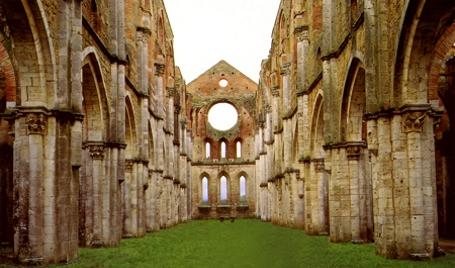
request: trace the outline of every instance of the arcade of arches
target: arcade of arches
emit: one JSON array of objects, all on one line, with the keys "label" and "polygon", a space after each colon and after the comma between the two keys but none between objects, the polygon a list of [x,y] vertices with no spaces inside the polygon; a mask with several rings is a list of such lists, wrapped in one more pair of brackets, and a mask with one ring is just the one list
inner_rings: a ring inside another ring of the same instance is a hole
[{"label": "arcade of arches", "polygon": [[[332,1],[314,0],[282,0],[277,14],[269,57],[262,61],[260,79],[257,84],[226,62],[221,61],[187,85],[174,61],[172,31],[162,0],[1,0],[0,5],[0,259],[26,264],[65,263],[77,257],[79,247],[115,247],[123,237],[138,237],[191,219],[227,217],[255,217],[277,224],[301,229],[309,234],[329,236],[332,242],[375,243],[378,254],[388,258],[430,258],[440,254],[439,240],[455,238],[455,133],[451,124],[455,119],[455,24],[455,3],[450,0],[390,0],[387,6],[371,0]],[[210,109],[220,103],[230,106],[237,114],[227,129],[218,130],[208,120]]]}]

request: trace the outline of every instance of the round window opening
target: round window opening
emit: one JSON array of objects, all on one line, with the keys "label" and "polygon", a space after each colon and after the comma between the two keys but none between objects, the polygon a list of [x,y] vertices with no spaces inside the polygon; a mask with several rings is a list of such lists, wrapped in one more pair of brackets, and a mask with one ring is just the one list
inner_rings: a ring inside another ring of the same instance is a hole
[{"label": "round window opening", "polygon": [[228,82],[226,79],[221,79],[219,82],[219,86],[223,88],[227,87],[229,83]]},{"label": "round window opening", "polygon": [[236,108],[232,105],[228,103],[220,103],[213,105],[210,109],[208,113],[208,121],[213,128],[220,131],[225,131],[230,129],[235,126],[238,120],[238,114]]}]

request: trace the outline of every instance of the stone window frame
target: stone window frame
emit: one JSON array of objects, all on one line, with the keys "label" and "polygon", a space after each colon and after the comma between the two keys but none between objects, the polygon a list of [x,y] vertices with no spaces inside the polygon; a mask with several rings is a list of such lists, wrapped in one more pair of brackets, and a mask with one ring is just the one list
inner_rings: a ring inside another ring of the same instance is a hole
[{"label": "stone window frame", "polygon": [[[200,196],[199,194],[201,204],[210,204],[210,176],[206,173],[202,173],[200,177]],[[206,186],[207,198],[208,199],[204,200],[204,180],[208,181],[207,182]]]},{"label": "stone window frame", "polygon": [[235,145],[235,158],[237,159],[241,159],[243,156],[243,142],[241,138],[240,137],[236,139],[234,143]]},{"label": "stone window frame", "polygon": [[[221,171],[218,176],[217,181],[217,200],[219,205],[229,205],[231,202],[231,197],[230,199],[231,191],[231,179],[228,173],[224,171]],[[223,200],[221,195],[222,193],[222,185],[221,181],[223,177],[226,178],[226,198],[227,199]]]},{"label": "stone window frame", "polygon": [[220,159],[227,159],[228,153],[228,141],[226,139],[222,138],[221,140],[220,138]]}]

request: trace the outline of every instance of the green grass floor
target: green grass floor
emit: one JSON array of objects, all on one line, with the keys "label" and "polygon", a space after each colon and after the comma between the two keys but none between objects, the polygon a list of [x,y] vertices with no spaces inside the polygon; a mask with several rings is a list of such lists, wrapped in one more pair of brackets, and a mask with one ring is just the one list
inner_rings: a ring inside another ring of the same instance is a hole
[{"label": "green grass floor", "polygon": [[423,262],[388,260],[376,255],[374,245],[355,245],[350,243],[342,244],[329,243],[327,237],[319,236],[308,236],[303,231],[275,226],[269,223],[264,223],[257,220],[238,220],[233,223],[227,221],[221,222],[213,221],[194,221],[174,227],[170,229],[148,235],[144,238],[123,240],[118,248],[102,249],[81,249],[79,258],[72,264],[64,267],[170,267],[268,267],[278,267],[282,268],[293,267],[455,267],[455,255],[450,255]]}]

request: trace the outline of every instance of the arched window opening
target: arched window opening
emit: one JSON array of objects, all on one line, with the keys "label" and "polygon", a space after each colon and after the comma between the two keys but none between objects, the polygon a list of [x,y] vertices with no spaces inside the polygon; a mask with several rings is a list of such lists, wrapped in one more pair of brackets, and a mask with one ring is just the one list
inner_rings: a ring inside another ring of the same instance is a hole
[{"label": "arched window opening", "polygon": [[246,178],[243,176],[241,176],[240,179],[240,201],[241,203],[245,203],[247,202],[247,198],[246,195],[247,191]]},{"label": "arched window opening", "polygon": [[206,177],[205,176],[202,180],[202,203],[204,204],[208,204],[209,200],[208,193],[208,178]]},{"label": "arched window opening", "polygon": [[223,141],[221,143],[221,158],[224,159],[226,158],[226,153],[227,149],[226,147],[226,143],[227,142]]},{"label": "arched window opening", "polygon": [[220,179],[220,202],[223,203],[227,203],[228,201],[228,189],[227,180],[226,176],[222,176]]},{"label": "arched window opening", "polygon": [[205,157],[206,159],[210,159],[211,157],[211,146],[209,142],[206,142],[205,145]]},{"label": "arched window opening", "polygon": [[241,141],[237,141],[236,144],[236,156],[237,158],[241,158],[242,156],[242,146]]}]

